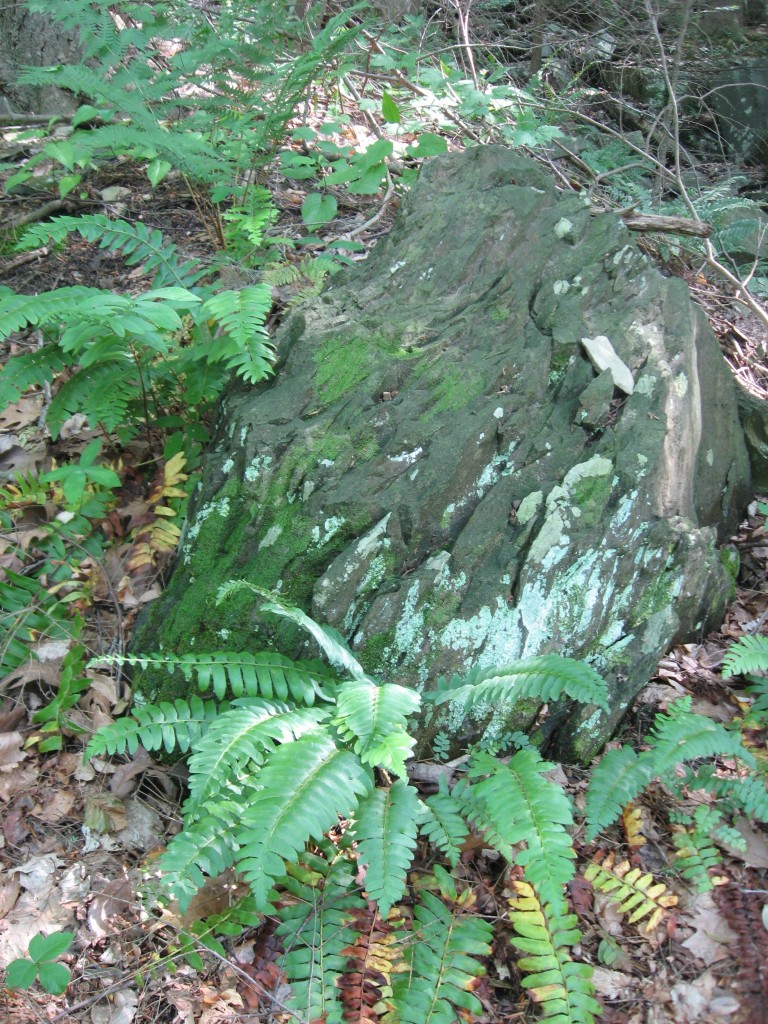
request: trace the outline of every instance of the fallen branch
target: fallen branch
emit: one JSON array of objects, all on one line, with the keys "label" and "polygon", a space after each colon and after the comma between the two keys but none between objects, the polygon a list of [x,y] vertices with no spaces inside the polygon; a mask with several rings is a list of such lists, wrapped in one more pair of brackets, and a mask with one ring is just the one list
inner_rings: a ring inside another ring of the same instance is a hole
[{"label": "fallen branch", "polygon": [[23,253],[0,267],[0,276],[10,273],[22,266],[35,261],[49,254],[50,249],[47,245],[29,252]]},{"label": "fallen branch", "polygon": [[64,121],[70,121],[71,117],[59,114],[2,114],[0,117],[0,127],[22,127],[30,125],[49,124]]},{"label": "fallen branch", "polygon": [[4,227],[9,231],[13,231],[28,224],[37,222],[43,220],[50,215],[63,210],[70,212],[81,205],[76,200],[68,199],[57,199],[49,201],[42,206],[21,215],[5,224]]},{"label": "fallen branch", "polygon": [[711,236],[713,229],[712,225],[696,219],[667,215],[656,215],[631,212],[621,215],[622,222],[631,230],[639,232],[657,232],[707,238]]}]

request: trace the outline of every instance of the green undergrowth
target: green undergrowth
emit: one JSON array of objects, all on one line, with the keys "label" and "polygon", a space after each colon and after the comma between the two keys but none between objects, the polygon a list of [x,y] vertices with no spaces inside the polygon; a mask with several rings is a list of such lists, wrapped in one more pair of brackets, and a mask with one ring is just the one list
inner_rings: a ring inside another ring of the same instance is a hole
[{"label": "green undergrowth", "polygon": [[[244,593],[261,599],[260,615],[287,621],[309,637],[322,659],[295,661],[274,652],[131,656],[122,662],[182,676],[195,693],[186,700],[141,705],[91,737],[85,758],[146,750],[186,754],[190,775],[182,828],[160,859],[160,901],[175,898],[183,911],[206,881],[233,867],[249,886],[242,913],[277,915],[287,952],[282,962],[290,987],[289,1008],[303,1019],[343,1020],[350,961],[344,957],[369,935],[378,934],[387,952],[377,956],[377,1011],[387,1021],[453,1020],[460,1009],[471,1015],[482,1010],[473,990],[493,941],[494,927],[473,909],[473,888],[453,874],[471,834],[521,872],[525,884],[509,902],[505,943],[544,1019],[592,1023],[599,1014],[590,965],[573,953],[583,938],[579,921],[567,902],[566,887],[576,876],[575,830],[585,826],[587,841],[594,841],[660,778],[678,792],[694,778],[701,789],[730,784],[731,807],[749,805],[757,818],[768,822],[768,791],[738,733],[692,712],[687,698],[658,715],[642,754],[627,746],[608,751],[589,775],[583,822],[561,785],[547,774],[554,768],[522,732],[507,738],[507,750],[471,749],[461,772],[442,774],[436,792],[421,794],[408,779],[418,729],[444,704],[464,714],[481,705],[553,706],[563,699],[605,709],[608,696],[606,682],[586,664],[550,654],[448,680],[423,694],[371,676],[335,632],[283,600],[243,580],[222,587],[218,600],[224,607]],[[725,811],[680,821],[679,872],[693,886],[705,888],[720,863],[716,842],[735,838]],[[646,880],[642,889],[644,911],[658,921],[666,904]],[[727,781],[705,773],[721,757],[741,766]],[[414,862],[419,840],[430,849],[431,871]],[[622,900],[630,899],[632,877],[617,887]],[[221,951],[220,940],[208,934],[207,944]],[[610,889],[610,871],[595,882]]]}]

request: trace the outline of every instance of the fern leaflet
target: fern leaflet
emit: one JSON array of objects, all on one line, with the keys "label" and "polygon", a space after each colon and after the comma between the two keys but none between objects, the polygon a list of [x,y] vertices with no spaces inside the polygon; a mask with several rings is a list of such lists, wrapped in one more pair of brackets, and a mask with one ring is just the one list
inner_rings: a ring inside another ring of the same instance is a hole
[{"label": "fern leaflet", "polygon": [[461,848],[467,837],[468,831],[462,812],[463,804],[449,789],[445,776],[441,774],[438,785],[438,792],[427,797],[419,821],[420,831],[446,858],[453,868],[458,864]]},{"label": "fern leaflet", "polygon": [[286,951],[281,964],[292,988],[287,1004],[303,1020],[323,1020],[330,1024],[342,1024],[344,1010],[336,983],[347,967],[346,948],[355,943],[357,935],[353,926],[354,913],[366,907],[361,892],[355,890],[354,865],[345,855],[334,851],[330,843],[324,842],[321,846],[329,856],[329,861],[315,854],[303,853],[299,864],[292,867],[283,884],[289,896],[282,895],[278,917],[281,922],[275,933],[283,939]]},{"label": "fern leaflet", "polygon": [[652,875],[648,873],[644,874],[639,868],[631,868],[629,861],[616,862],[613,854],[609,854],[602,862],[591,861],[584,872],[585,876],[597,891],[605,893],[615,902],[622,913],[629,914],[628,923],[633,924],[647,918],[642,929],[648,934],[660,923],[668,908],[677,905],[677,897],[669,892],[663,883],[655,883]]},{"label": "fern leaflet", "polygon": [[360,860],[367,864],[365,887],[371,899],[376,900],[382,917],[386,918],[392,906],[401,898],[405,888],[406,876],[416,845],[416,822],[419,810],[419,799],[415,789],[402,780],[398,780],[388,789],[375,788],[359,801],[354,832],[358,843]]},{"label": "fern leaflet", "polygon": [[271,887],[275,879],[285,872],[285,862],[294,861],[310,837],[320,840],[325,832],[337,823],[339,814],[353,816],[358,796],[370,790],[373,779],[351,752],[338,749],[328,734],[318,730],[277,748],[260,771],[258,777],[259,787],[243,810],[242,823],[236,834],[238,868],[249,883],[260,908],[268,907]]},{"label": "fern leaflet", "polygon": [[212,814],[216,813],[212,805],[222,789],[231,788],[246,770],[250,773],[263,762],[266,754],[272,751],[277,743],[291,742],[307,731],[315,728],[329,712],[319,709],[296,709],[280,703],[246,698],[249,702],[219,714],[199,741],[189,761],[190,778],[189,785],[190,796],[184,807],[185,815],[194,819],[206,806]]},{"label": "fern leaflet", "polygon": [[607,711],[607,684],[590,666],[576,660],[550,654],[518,661],[500,669],[479,668],[463,678],[453,676],[448,689],[438,693],[434,703],[439,704],[449,701],[465,713],[478,704],[494,705],[532,698],[547,702],[559,699],[563,694],[582,703],[592,703]]},{"label": "fern leaflet", "polygon": [[134,755],[140,743],[147,751],[163,749],[170,753],[177,749],[184,753],[226,706],[211,701],[203,702],[199,697],[191,696],[188,702],[177,698],[173,703],[167,702],[133,708],[131,717],[116,720],[98,731],[91,739],[84,752],[84,760],[107,753],[111,755],[127,752]]},{"label": "fern leaflet", "polygon": [[431,892],[424,890],[414,910],[414,935],[406,953],[411,973],[395,975],[392,986],[392,996],[396,1017],[386,1016],[385,1021],[396,1020],[402,1024],[453,1024],[462,1017],[461,1011],[479,1015],[483,1007],[472,991],[474,980],[485,971],[476,958],[488,956],[492,939],[491,925],[476,914],[464,914],[461,900],[454,899],[450,908]]},{"label": "fern leaflet", "polygon": [[369,680],[354,680],[341,685],[337,697],[337,714],[334,720],[345,742],[349,743],[364,762],[373,766],[380,766],[402,777],[406,775],[405,760],[411,757],[415,739],[406,730],[407,717],[419,710],[420,698],[414,690],[392,684],[377,685]]},{"label": "fern leaflet", "polygon": [[258,382],[271,374],[274,348],[264,326],[272,304],[271,290],[265,284],[244,288],[238,291],[223,291],[207,300],[202,307],[201,316],[218,322],[231,344],[220,342],[208,357],[210,362],[224,361],[228,369],[234,369],[240,377],[251,383]]},{"label": "fern leaflet", "polygon": [[509,940],[515,948],[526,955],[519,958],[517,962],[519,969],[528,975],[523,981],[523,985],[541,1010],[543,1019],[553,1024],[594,1024],[594,1018],[602,1014],[602,1008],[595,998],[591,966],[572,961],[568,949],[581,940],[576,915],[568,913],[565,901],[561,900],[554,904],[542,905],[531,885],[524,881],[512,880],[511,887],[513,892],[508,898],[510,906],[510,919],[518,936]]},{"label": "fern leaflet", "polygon": [[[534,886],[543,902],[558,905],[563,897],[564,885],[573,877],[575,853],[565,827],[573,824],[573,818],[568,798],[560,786],[544,778],[544,773],[555,766],[543,760],[537,750],[531,748],[518,751],[506,765],[485,752],[476,753],[470,762],[468,774],[470,778],[486,775],[484,779],[468,788],[465,800],[465,812],[487,831],[487,839],[511,860],[523,866],[526,879]],[[527,847],[514,857],[511,848],[524,842]]]}]

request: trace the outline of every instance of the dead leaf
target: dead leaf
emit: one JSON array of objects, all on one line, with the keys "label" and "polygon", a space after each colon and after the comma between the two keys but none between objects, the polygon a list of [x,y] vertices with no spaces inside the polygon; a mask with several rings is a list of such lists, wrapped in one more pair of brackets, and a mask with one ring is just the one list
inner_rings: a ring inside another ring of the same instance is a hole
[{"label": "dead leaf", "polygon": [[30,811],[30,815],[46,823],[53,824],[69,817],[70,813],[76,802],[76,796],[71,790],[59,789],[54,792],[51,798],[46,800],[42,805],[38,804]]},{"label": "dead leaf", "polygon": [[725,843],[720,843],[733,857],[743,862],[746,866],[760,869],[768,868],[768,839],[763,831],[755,831],[748,819],[742,817],[735,822],[734,826],[737,832],[742,836],[746,843],[746,850],[742,851]]},{"label": "dead leaf", "polygon": [[593,981],[598,995],[608,999],[633,999],[636,995],[636,986],[635,979],[629,974],[597,966],[593,971]]},{"label": "dead leaf", "polygon": [[698,1024],[706,1015],[717,985],[716,981],[709,970],[692,982],[680,982],[671,987],[670,994],[675,1010],[675,1020],[681,1024]]},{"label": "dead leaf", "polygon": [[695,932],[681,944],[708,966],[728,957],[733,944],[737,937],[714,902],[712,893],[708,892],[695,897],[691,908],[693,912],[687,923]]},{"label": "dead leaf", "polygon": [[22,761],[28,756],[28,753],[22,749],[23,745],[23,737],[21,733],[17,731],[0,734],[0,769],[8,770]]},{"label": "dead leaf", "polygon": [[21,889],[18,879],[12,876],[6,876],[0,879],[0,918],[5,917],[14,906],[19,896]]},{"label": "dead leaf", "polygon": [[135,1018],[138,1006],[138,994],[133,988],[126,988],[110,994],[109,999],[105,998],[93,1006],[90,1013],[92,1024],[130,1024]]},{"label": "dead leaf", "polygon": [[99,939],[120,930],[123,926],[124,915],[134,904],[134,887],[129,877],[125,874],[123,877],[107,882],[100,891],[92,899],[88,908],[87,917],[88,926],[92,933]]}]

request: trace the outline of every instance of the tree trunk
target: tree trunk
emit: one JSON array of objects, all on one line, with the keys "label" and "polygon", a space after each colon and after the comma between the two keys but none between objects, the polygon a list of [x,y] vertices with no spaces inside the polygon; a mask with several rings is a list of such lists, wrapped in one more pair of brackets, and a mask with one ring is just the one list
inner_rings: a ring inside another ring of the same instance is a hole
[{"label": "tree trunk", "polygon": [[42,67],[79,61],[79,47],[76,32],[64,30],[44,14],[31,14],[23,0],[6,0],[0,7],[0,114],[37,113],[67,115],[77,107],[76,99],[68,92],[49,86],[41,87],[16,84],[19,73],[25,66]]}]

